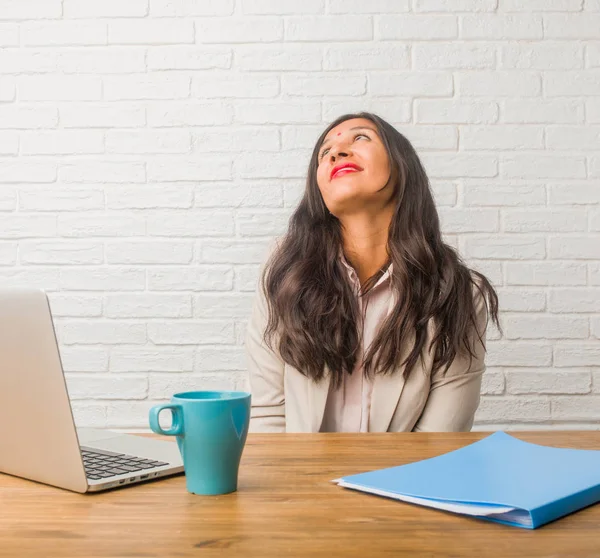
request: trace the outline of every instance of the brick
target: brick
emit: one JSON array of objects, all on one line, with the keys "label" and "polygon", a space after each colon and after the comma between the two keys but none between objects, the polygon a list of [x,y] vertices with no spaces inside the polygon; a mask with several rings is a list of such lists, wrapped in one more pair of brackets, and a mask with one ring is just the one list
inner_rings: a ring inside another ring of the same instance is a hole
[{"label": "brick", "polygon": [[58,269],[46,268],[42,269],[29,267],[29,268],[0,269],[0,287],[5,288],[13,288],[17,285],[24,288],[34,288],[43,289],[47,291],[57,290],[59,283],[59,273]]},{"label": "brick", "polygon": [[600,142],[600,126],[580,125],[582,126],[557,126],[547,127],[546,132],[546,144],[548,148],[557,150],[566,149],[588,150],[591,146],[596,145]]},{"label": "brick", "polygon": [[452,74],[445,72],[429,72],[418,74],[411,72],[378,72],[370,75],[368,85],[370,94],[381,95],[390,95],[411,97],[420,96],[451,96],[453,91],[453,83]]},{"label": "brick", "polygon": [[580,123],[584,121],[584,107],[582,101],[576,99],[556,100],[540,100],[523,99],[515,100],[508,99],[500,101],[500,122],[505,123],[523,123],[562,124]]},{"label": "brick", "polygon": [[63,215],[58,215],[58,235],[66,237],[82,237],[86,238],[101,237],[138,236],[145,235],[146,229],[146,225],[144,217],[136,215],[117,215],[95,214],[88,214],[84,216],[76,215]]},{"label": "brick", "polygon": [[462,189],[463,193],[463,204],[466,206],[494,206],[507,207],[516,206],[520,207],[527,206],[545,205],[546,201],[546,190],[544,185],[531,185],[527,182],[515,180],[511,181],[499,181],[489,182],[471,179],[464,180]]},{"label": "brick", "polygon": [[[268,45],[241,45],[235,48],[235,67],[243,71],[287,71],[292,68],[296,71],[317,71],[322,69],[322,48],[305,45],[300,46],[294,45]],[[337,69],[329,67],[325,69]],[[324,59],[327,60],[327,54]]]},{"label": "brick", "polygon": [[148,323],[148,337],[151,342],[158,345],[166,344],[179,345],[215,345],[230,344],[234,342],[234,337],[233,324],[227,321],[209,320],[204,320],[186,321],[179,320],[170,322]]},{"label": "brick", "polygon": [[600,285],[600,263],[588,262],[589,274],[589,280],[591,285]]},{"label": "brick", "polygon": [[299,100],[296,102],[287,101],[283,102],[278,99],[274,99],[271,101],[257,100],[241,101],[236,102],[234,107],[235,115],[234,121],[237,123],[248,124],[297,124],[320,123],[321,119],[321,105],[319,101],[305,101]]},{"label": "brick", "polygon": [[462,149],[467,150],[497,150],[544,149],[544,142],[543,137],[544,129],[540,126],[516,126],[504,125],[500,127],[496,125],[488,126],[460,126],[460,140]]},{"label": "brick", "polygon": [[168,210],[147,214],[147,234],[153,236],[197,237],[210,236],[235,236],[235,228],[234,211],[223,209],[209,212],[189,210],[182,211],[174,210]]},{"label": "brick", "polygon": [[152,182],[193,181],[218,180],[229,180],[232,176],[231,170],[232,162],[230,157],[212,156],[201,157],[197,156],[193,158],[171,157],[166,156],[161,158],[155,157],[147,163],[147,168],[148,180]]},{"label": "brick", "polygon": [[285,21],[285,40],[299,42],[303,41],[316,42],[369,41],[373,39],[373,26],[371,17],[363,15],[336,15],[334,16],[308,16],[288,17]]},{"label": "brick", "polygon": [[0,266],[13,266],[16,264],[17,256],[17,249],[18,245],[16,243],[12,243],[0,242]]},{"label": "brick", "polygon": [[250,314],[254,297],[250,294],[239,294],[237,293],[228,295],[221,293],[214,295],[210,294],[200,295],[195,295],[193,299],[194,317],[205,319],[246,319]]},{"label": "brick", "polygon": [[265,76],[246,73],[240,74],[235,74],[229,71],[215,72],[211,74],[209,80],[204,76],[193,76],[192,81],[191,94],[193,98],[264,98],[277,96],[280,92],[280,87],[279,78],[274,76]]},{"label": "brick", "polygon": [[201,48],[190,46],[164,46],[160,47],[152,47],[148,49],[147,60],[149,70],[194,70],[217,69],[227,69],[231,67],[232,57],[232,53],[230,48]]},{"label": "brick", "polygon": [[214,266],[190,267],[181,268],[175,267],[152,269],[147,270],[148,278],[148,289],[152,291],[229,291],[233,289],[233,282],[234,274],[232,269],[227,266]]},{"label": "brick", "polygon": [[514,154],[516,155],[500,155],[500,175],[509,178],[530,178],[534,179],[547,178],[586,178],[586,170],[585,157],[574,155],[563,155]]},{"label": "brick", "polygon": [[396,98],[387,99],[368,97],[369,98],[357,97],[332,98],[323,101],[323,119],[327,121],[331,121],[342,114],[349,113],[356,113],[364,110],[377,113],[383,118],[396,125],[399,123],[406,123],[411,121],[411,104],[410,100],[400,100]]},{"label": "brick", "polygon": [[61,22],[23,23],[20,28],[22,46],[62,46],[85,45],[105,45],[107,41],[107,28],[105,23],[95,21],[83,22],[79,22],[59,21]]},{"label": "brick", "polygon": [[531,367],[550,366],[552,361],[552,346],[538,342],[524,341],[490,341],[487,346],[488,351],[486,362],[489,366],[516,366]]},{"label": "brick", "polygon": [[498,234],[491,236],[470,236],[465,239],[465,244],[466,254],[470,257],[485,259],[517,259],[536,260],[545,258],[545,239],[541,237],[517,235],[507,235]]},{"label": "brick", "polygon": [[68,268],[60,270],[60,288],[65,290],[88,291],[141,291],[145,289],[146,283],[146,274],[143,269],[135,268],[123,268],[111,266],[111,267],[86,268],[70,269]]},{"label": "brick", "polygon": [[497,103],[484,101],[448,100],[418,99],[415,102],[415,121],[426,123],[455,123],[459,124],[470,123],[474,124],[493,123],[498,120],[498,107]]},{"label": "brick", "polygon": [[193,367],[193,357],[195,349],[187,347],[144,347],[133,346],[129,347],[117,347],[111,348],[109,368],[110,372],[177,372],[192,371]]},{"label": "brick", "polygon": [[145,170],[144,163],[140,163],[125,161],[117,161],[85,160],[81,159],[76,162],[62,164],[59,169],[59,179],[64,182],[68,183],[81,182],[98,183],[113,182],[117,183],[136,182],[142,182],[145,178]]},{"label": "brick", "polygon": [[241,178],[284,178],[305,177],[310,153],[306,150],[295,150],[284,153],[264,154],[248,152],[243,153],[236,157],[233,163],[234,169],[234,173]]},{"label": "brick", "polygon": [[40,75],[36,76],[21,76],[18,81],[19,101],[89,101],[100,100],[102,95],[102,82],[99,76],[71,75]]},{"label": "brick", "polygon": [[191,186],[178,184],[170,185],[166,184],[154,185],[146,184],[144,185],[131,185],[124,186],[120,185],[110,186],[105,186],[104,191],[106,198],[106,205],[108,209],[145,209],[190,208],[193,204],[193,191]]},{"label": "brick", "polygon": [[586,227],[586,214],[584,209],[563,210],[533,209],[528,209],[527,211],[519,210],[504,210],[502,222],[504,231],[509,232],[572,232],[585,231]]},{"label": "brick", "polygon": [[194,207],[204,208],[209,207],[260,207],[264,208],[271,207],[283,207],[283,193],[279,182],[257,180],[250,183],[245,183],[228,186],[227,188],[217,188],[212,184],[199,185],[195,187],[194,200]]},{"label": "brick", "polygon": [[0,238],[17,239],[55,236],[56,232],[56,218],[51,216],[27,216],[16,214],[14,215],[6,215],[2,216],[2,226],[0,229]]},{"label": "brick", "polygon": [[105,375],[107,376],[83,374],[85,375],[67,375],[66,380],[69,391],[70,399],[75,400],[86,399],[95,400],[146,399],[148,388],[148,381],[146,377],[122,377],[115,375]]},{"label": "brick", "polygon": [[75,187],[69,188],[40,186],[42,187],[24,187],[19,190],[19,209],[23,211],[38,211],[43,212],[66,211],[83,211],[104,208],[104,192],[100,189],[93,189],[85,187]]},{"label": "brick", "polygon": [[[597,97],[600,93],[600,70],[588,69],[576,71],[545,71],[542,77],[544,84],[544,94],[549,97],[580,96],[592,96]],[[600,17],[597,22],[600,24]]]},{"label": "brick", "polygon": [[543,369],[510,369],[505,372],[507,387],[507,392],[514,395],[525,394],[583,394],[590,393],[591,385],[591,379],[590,372],[579,369],[563,370],[558,371]]},{"label": "brick", "polygon": [[516,12],[545,11],[580,11],[582,6],[583,0],[503,0],[502,10],[509,12],[516,11]]},{"label": "brick", "polygon": [[145,112],[143,107],[126,104],[111,102],[112,103],[102,105],[96,104],[79,104],[71,103],[60,107],[60,117],[61,125],[66,128],[91,128],[136,127],[144,126],[145,122]]},{"label": "brick", "polygon": [[[513,315],[507,316],[505,313],[503,321],[504,339],[586,339],[588,336],[588,322],[587,318],[577,318],[566,316],[536,315]],[[553,311],[552,304],[552,297],[555,291],[550,291],[549,311]]]},{"label": "brick", "polygon": [[50,73],[51,72],[57,72],[59,68],[59,53],[53,49],[25,49],[7,48],[0,51],[0,63],[4,75],[2,85],[3,95],[7,96],[6,100],[10,100],[15,96],[8,91],[14,91],[15,87],[13,79],[6,76],[6,74]]},{"label": "brick", "polygon": [[600,44],[596,43],[596,44],[592,43],[585,46],[585,55],[587,63],[587,67],[596,68],[600,67]]},{"label": "brick", "polygon": [[105,311],[105,316],[113,318],[152,318],[165,317],[182,318],[191,317],[191,298],[189,295],[179,294],[174,295],[166,294],[115,294],[106,296]]},{"label": "brick", "polygon": [[25,155],[68,154],[99,154],[104,152],[104,135],[101,131],[93,130],[57,130],[44,132],[39,131],[23,133],[21,135],[21,153]]},{"label": "brick", "polygon": [[583,68],[583,45],[573,42],[558,41],[554,42],[546,40],[540,43],[525,43],[519,42],[504,44],[500,47],[500,53],[499,68],[506,69],[553,70],[571,70],[575,68]]},{"label": "brick", "polygon": [[552,312],[569,313],[581,313],[600,312],[600,288],[583,288],[560,288],[550,290],[549,297],[549,310]]},{"label": "brick", "polygon": [[144,265],[155,264],[187,264],[191,262],[193,257],[193,243],[180,241],[165,241],[161,239],[153,239],[155,240],[131,241],[121,241],[106,244],[106,255],[107,263],[112,264],[140,264]]},{"label": "brick", "polygon": [[196,21],[196,43],[218,43],[225,44],[248,43],[264,43],[281,41],[283,37],[283,22],[281,18],[269,17],[218,18],[205,17]]},{"label": "brick", "polygon": [[0,155],[16,155],[19,150],[19,137],[18,133],[10,131],[11,132],[0,132]]},{"label": "brick", "polygon": [[587,396],[585,397],[579,396],[563,397],[557,397],[552,400],[552,418],[560,420],[591,420],[596,421],[600,420],[600,397],[596,396]]},{"label": "brick", "polygon": [[497,176],[498,172],[498,161],[495,155],[454,154],[436,153],[422,153],[421,159],[426,169],[426,171],[431,178],[447,178],[480,177],[484,178]]},{"label": "brick", "polygon": [[235,0],[150,0],[150,15],[153,16],[167,17],[180,16],[186,17],[191,16],[225,16],[233,14]]},{"label": "brick", "polygon": [[600,204],[600,189],[595,184],[586,182],[578,184],[570,180],[567,184],[553,184],[549,186],[549,203],[552,205],[577,205]]},{"label": "brick", "polygon": [[414,6],[414,10],[418,12],[478,12],[495,11],[499,0],[415,0]]},{"label": "brick", "polygon": [[279,132],[277,128],[264,126],[260,127],[235,127],[230,126],[226,127],[204,127],[195,129],[192,135],[194,148],[194,152],[242,152],[247,150],[249,145],[252,145],[255,150],[271,152],[279,151],[281,148],[279,138]]},{"label": "brick", "polygon": [[289,216],[288,212],[263,210],[254,211],[250,210],[241,210],[236,217],[237,230],[241,236],[245,238],[249,237],[278,236],[284,233],[289,220]]},{"label": "brick", "polygon": [[95,0],[64,0],[63,6],[64,18],[93,18],[116,17],[142,17],[148,15],[148,0],[128,0],[125,3],[120,0],[104,0],[100,3]]},{"label": "brick", "polygon": [[482,423],[509,422],[517,422],[532,423],[545,421],[550,419],[550,402],[546,399],[526,397],[505,398],[489,397],[481,397],[481,402],[475,416],[477,421]]},{"label": "brick", "polygon": [[245,292],[254,292],[258,284],[258,278],[260,267],[259,265],[237,265],[235,268],[235,290]]},{"label": "brick", "polygon": [[600,345],[596,342],[587,343],[582,341],[574,341],[567,343],[556,343],[554,346],[554,367],[597,366],[600,358]]},{"label": "brick", "polygon": [[591,235],[549,237],[549,258],[554,259],[598,259],[600,256],[600,235]]},{"label": "brick", "polygon": [[78,344],[88,345],[107,344],[111,345],[128,344],[142,344],[146,343],[146,324],[117,322],[113,320],[71,320],[65,323],[61,323],[57,329],[59,333],[60,342],[67,345]]},{"label": "brick", "polygon": [[431,185],[432,192],[437,207],[442,207],[446,206],[451,207],[456,205],[457,201],[457,193],[456,184],[444,181],[437,181]]},{"label": "brick", "polygon": [[[62,294],[58,293],[53,293],[50,300],[53,316],[56,318],[80,318],[85,317],[87,318],[100,317],[102,313],[102,301],[101,297],[95,296]],[[59,324],[62,322],[59,320]]]},{"label": "brick", "polygon": [[378,15],[375,19],[375,33],[378,40],[417,40],[422,41],[444,39],[453,39],[458,37],[458,21],[456,16],[452,15],[424,15],[420,14],[395,16],[386,12],[385,15]]},{"label": "brick", "polygon": [[98,347],[78,346],[76,347],[69,347],[61,348],[60,350],[63,367],[66,372],[106,372],[108,369],[108,349],[104,347]]},{"label": "brick", "polygon": [[151,127],[205,126],[216,125],[223,125],[231,123],[233,116],[233,109],[228,105],[220,101],[208,102],[185,102],[169,101],[169,104],[161,103],[151,103],[147,105],[148,123]]},{"label": "brick", "polygon": [[543,15],[544,35],[545,39],[573,39],[579,41],[587,39],[598,40],[598,28],[600,28],[600,14],[580,13],[574,13],[572,14],[547,14]]},{"label": "brick", "polygon": [[66,52],[60,52],[57,57],[57,66],[59,71],[69,74],[91,73],[102,74],[124,74],[146,72],[146,64],[144,51],[140,49],[127,49],[107,47],[101,50],[95,49],[84,49],[82,50],[70,49]]},{"label": "brick", "polygon": [[156,399],[164,396],[164,394],[179,393],[189,391],[206,390],[210,391],[215,390],[238,390],[243,380],[243,375],[235,372],[207,374],[205,373],[199,374],[182,373],[174,374],[151,374],[149,378],[149,398]]},{"label": "brick", "polygon": [[473,232],[491,232],[499,230],[499,225],[498,210],[480,209],[475,210],[469,209],[444,209],[439,212],[442,231],[447,234]]},{"label": "brick", "polygon": [[546,310],[546,294],[543,290],[538,290],[518,288],[499,288],[497,291],[499,299],[499,305],[502,312],[541,312]]},{"label": "brick", "polygon": [[243,371],[247,369],[247,364],[245,351],[243,347],[226,347],[207,348],[201,347],[197,350],[195,357],[194,372],[200,372],[231,371]]},{"label": "brick", "polygon": [[504,374],[500,371],[496,372],[488,368],[483,375],[482,380],[481,395],[502,395],[505,390],[505,381]]},{"label": "brick", "polygon": [[234,240],[230,241],[222,240],[204,240],[200,242],[199,251],[199,260],[203,263],[224,263],[237,265],[250,264],[258,264],[262,263],[267,253],[269,241],[254,241]]},{"label": "brick", "polygon": [[[373,46],[362,45],[357,46],[337,45],[327,47],[323,56],[323,65],[325,70],[347,70],[351,71],[364,70],[387,70],[406,69],[410,68],[410,59],[408,47],[404,45],[400,45],[380,43]],[[380,74],[374,74],[369,78],[372,80],[378,78]],[[414,77],[406,71],[405,78]],[[422,81],[426,80],[428,76],[420,76]],[[413,82],[419,81],[413,78]],[[394,74],[389,74],[391,78]]]},{"label": "brick", "polygon": [[16,85],[14,79],[9,77],[7,78],[3,78],[2,82],[0,82],[0,102],[11,102],[15,100],[16,94]]},{"label": "brick", "polygon": [[4,23],[0,25],[0,47],[11,47],[19,45],[19,25],[12,23]]},{"label": "brick", "polygon": [[467,43],[437,42],[438,41],[427,44],[416,44],[412,46],[414,65],[415,70],[452,69],[472,70],[476,68],[494,68],[496,63],[496,53],[495,46],[491,45],[479,44],[472,45]]},{"label": "brick", "polygon": [[185,130],[162,130],[158,131],[150,130],[139,131],[121,130],[109,130],[106,135],[106,151],[109,153],[130,154],[173,153],[189,153],[191,149],[191,137],[189,131]]},{"label": "brick", "polygon": [[106,428],[107,424],[106,417],[107,409],[107,405],[93,404],[86,402],[74,401],[71,406],[75,423],[78,428],[87,427]]},{"label": "brick", "polygon": [[501,97],[534,97],[541,96],[541,79],[540,75],[534,72],[504,72],[496,70],[490,71],[485,71],[466,72],[459,73],[456,77],[457,91],[460,97],[490,97],[494,98]]},{"label": "brick", "polygon": [[17,194],[15,189],[4,186],[0,188],[0,211],[12,211],[16,208],[17,202]]},{"label": "brick", "polygon": [[588,170],[588,176],[593,177],[600,177],[600,157],[588,157],[588,164],[587,162]]},{"label": "brick", "polygon": [[548,286],[571,285],[586,285],[586,265],[582,263],[570,262],[538,262],[534,263],[508,262],[505,265],[506,280],[508,285],[535,285]]},{"label": "brick", "polygon": [[336,95],[339,91],[341,85],[346,96],[360,96],[366,94],[366,75],[344,72],[343,77],[339,75],[332,75],[325,73],[318,73],[314,72],[308,74],[292,73],[285,73],[282,77],[281,88],[283,94],[291,97],[296,96],[310,97]]},{"label": "brick", "polygon": [[600,232],[600,211],[596,210],[589,212],[589,230],[591,231]]},{"label": "brick", "polygon": [[593,382],[593,393],[600,393],[600,370],[592,372]]},{"label": "brick", "polygon": [[175,19],[171,20],[163,19],[142,19],[140,20],[129,19],[111,21],[108,26],[108,44],[136,44],[147,45],[194,43],[194,26],[193,21],[182,19]]},{"label": "brick", "polygon": [[21,263],[36,264],[66,264],[70,265],[93,264],[102,264],[104,259],[103,248],[102,243],[92,242],[66,241],[23,241],[20,246],[20,253],[19,255]]},{"label": "brick", "polygon": [[534,15],[514,14],[480,14],[475,15],[465,15],[461,17],[460,24],[460,35],[461,39],[499,40],[516,39],[522,40],[529,39],[543,39],[542,16],[538,14]]},{"label": "brick", "polygon": [[0,0],[0,20],[29,20],[33,17],[40,19],[45,19],[60,18],[62,14],[62,0],[28,0],[26,3],[21,0]]},{"label": "brick", "polygon": [[190,77],[183,75],[165,75],[158,73],[154,73],[141,76],[136,75],[120,76],[110,76],[104,77],[104,99],[111,100],[178,99],[189,97],[190,91]]},{"label": "brick", "polygon": [[458,134],[457,127],[449,125],[448,126],[442,125],[412,125],[408,124],[401,126],[401,132],[410,142],[418,152],[429,150],[433,151],[444,150],[458,150]]},{"label": "brick", "polygon": [[310,14],[315,14],[324,13],[325,9],[325,0],[305,0],[300,4],[294,0],[244,0],[241,7],[243,14],[254,15],[287,15]]},{"label": "brick", "polygon": [[52,128],[56,126],[58,122],[58,112],[56,108],[48,107],[30,107],[24,108],[15,106],[5,107],[0,106],[0,129],[29,129]]}]

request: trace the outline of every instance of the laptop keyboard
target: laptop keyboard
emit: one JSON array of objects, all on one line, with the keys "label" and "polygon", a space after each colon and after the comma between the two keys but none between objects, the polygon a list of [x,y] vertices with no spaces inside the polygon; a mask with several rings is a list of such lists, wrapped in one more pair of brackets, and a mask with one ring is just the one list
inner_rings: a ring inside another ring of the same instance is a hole
[{"label": "laptop keyboard", "polygon": [[162,466],[168,465],[168,463],[117,453],[92,448],[82,447],[81,451],[87,478],[94,480],[105,478],[117,475],[126,474]]}]

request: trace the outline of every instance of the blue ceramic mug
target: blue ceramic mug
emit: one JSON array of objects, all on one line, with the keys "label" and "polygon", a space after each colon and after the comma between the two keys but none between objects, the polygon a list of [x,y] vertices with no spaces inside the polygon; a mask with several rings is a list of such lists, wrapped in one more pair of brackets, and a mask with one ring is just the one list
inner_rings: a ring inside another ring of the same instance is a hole
[{"label": "blue ceramic mug", "polygon": [[[183,459],[187,490],[192,494],[213,495],[229,493],[237,490],[238,470],[249,427],[251,395],[245,392],[215,391],[193,391],[175,394],[169,404],[157,405],[151,408],[149,415],[150,427],[155,433],[176,436],[179,449]],[[159,413],[168,408],[172,414],[172,424],[170,429],[164,430],[159,423]]]}]

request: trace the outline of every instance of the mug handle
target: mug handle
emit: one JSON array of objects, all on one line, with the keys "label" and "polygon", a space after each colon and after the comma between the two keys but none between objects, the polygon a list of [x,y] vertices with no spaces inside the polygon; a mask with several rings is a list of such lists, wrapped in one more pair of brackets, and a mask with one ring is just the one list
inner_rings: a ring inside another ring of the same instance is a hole
[{"label": "mug handle", "polygon": [[[180,404],[163,404],[154,406],[150,409],[149,418],[150,427],[154,433],[170,436],[171,435],[182,435],[184,430],[183,419],[183,410]],[[164,430],[159,423],[159,415],[161,411],[170,408],[172,416],[172,427],[168,430]]]}]

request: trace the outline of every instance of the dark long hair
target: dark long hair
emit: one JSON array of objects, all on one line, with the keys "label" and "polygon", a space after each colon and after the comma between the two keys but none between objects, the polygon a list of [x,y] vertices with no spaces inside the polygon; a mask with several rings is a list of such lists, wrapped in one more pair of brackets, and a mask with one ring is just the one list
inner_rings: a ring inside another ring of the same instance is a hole
[{"label": "dark long hair", "polygon": [[[287,232],[279,241],[264,267],[259,282],[268,303],[268,322],[263,338],[269,348],[279,353],[283,360],[314,381],[322,380],[326,364],[335,386],[339,386],[343,375],[354,371],[361,341],[358,304],[347,274],[339,258],[342,241],[341,222],[327,210],[317,183],[318,154],[320,145],[331,129],[347,119],[364,118],[374,123],[388,153],[395,196],[395,212],[389,227],[387,250],[392,265],[391,286],[399,295],[397,304],[386,318],[364,359],[363,366],[366,375],[391,373],[398,364],[405,364],[404,375],[409,376],[426,344],[428,320],[433,319],[436,333],[430,344],[435,347],[433,372],[442,367],[447,369],[457,354],[464,351],[473,357],[472,327],[477,326],[473,288],[482,295],[488,311],[499,330],[497,293],[485,276],[466,267],[455,250],[443,242],[437,212],[426,173],[411,143],[393,127],[374,113],[344,114],[330,124],[317,140],[310,160],[304,196],[290,218]],[[399,362],[401,347],[414,335],[412,350],[403,362]],[[381,270],[360,289],[363,295],[381,276]],[[272,345],[275,333],[278,338],[277,348]],[[476,329],[479,343],[483,332]]]}]

